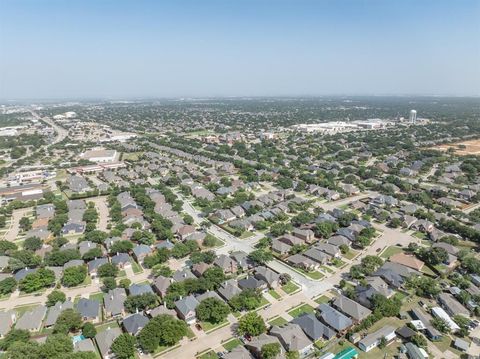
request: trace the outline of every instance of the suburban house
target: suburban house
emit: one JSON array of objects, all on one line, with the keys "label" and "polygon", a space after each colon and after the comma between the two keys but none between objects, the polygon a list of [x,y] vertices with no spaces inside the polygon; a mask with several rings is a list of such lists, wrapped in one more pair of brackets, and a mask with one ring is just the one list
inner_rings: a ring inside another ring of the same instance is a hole
[{"label": "suburban house", "polygon": [[336,297],[332,303],[333,306],[351,318],[356,322],[360,322],[367,317],[372,313],[369,309],[365,307],[353,300],[343,295],[339,295],[341,296]]},{"label": "suburban house", "polygon": [[320,311],[320,318],[324,323],[338,332],[342,332],[350,328],[353,324],[352,320],[343,314],[327,304],[323,303],[316,308]]},{"label": "suburban house", "polygon": [[306,313],[294,319],[290,322],[299,325],[305,333],[311,340],[315,342],[320,339],[324,339],[329,340],[335,336],[336,332],[332,329],[325,325],[312,313]]},{"label": "suburban house", "polygon": [[81,316],[84,321],[90,321],[94,323],[100,322],[100,303],[97,301],[84,298],[80,298],[75,307],[76,310]]},{"label": "suburban house", "polygon": [[313,348],[313,343],[305,334],[298,324],[289,323],[281,326],[273,326],[270,330],[270,335],[278,338],[281,344],[282,344],[286,351],[291,351],[298,352],[301,357],[306,357],[310,353]]},{"label": "suburban house", "polygon": [[124,288],[116,288],[110,290],[104,297],[105,317],[115,317],[123,315],[125,312],[124,305],[125,299],[126,301],[127,296],[126,292]]},{"label": "suburban house", "polygon": [[200,304],[196,298],[192,295],[183,298],[175,302],[175,309],[179,317],[184,320],[188,325],[193,324],[196,320],[196,307]]},{"label": "suburban house", "polygon": [[396,336],[395,328],[391,326],[386,326],[368,335],[358,342],[359,348],[364,351],[367,352],[377,347],[383,338],[385,339],[387,343],[393,340]]},{"label": "suburban house", "polygon": [[122,333],[121,329],[117,327],[108,327],[107,329],[96,334],[95,338],[100,354],[103,359],[112,359],[115,357],[111,351],[111,346],[115,339],[121,335]]}]

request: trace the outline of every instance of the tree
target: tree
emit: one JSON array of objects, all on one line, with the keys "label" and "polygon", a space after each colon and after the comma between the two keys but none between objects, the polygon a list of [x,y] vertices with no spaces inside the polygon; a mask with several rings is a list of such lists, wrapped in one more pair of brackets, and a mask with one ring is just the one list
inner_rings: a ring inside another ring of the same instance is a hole
[{"label": "tree", "polygon": [[261,347],[261,358],[264,359],[275,359],[281,352],[281,348],[280,343],[276,342],[266,344]]},{"label": "tree", "polygon": [[22,231],[27,231],[31,229],[32,228],[32,224],[31,220],[27,217],[22,217],[19,222],[19,226]]},{"label": "tree", "polygon": [[229,304],[231,305],[233,309],[238,311],[243,310],[251,310],[255,309],[260,306],[262,300],[262,296],[260,292],[252,289],[247,289],[234,296],[229,300]]},{"label": "tree", "polygon": [[0,295],[6,295],[11,293],[16,289],[17,283],[14,277],[8,277],[1,281],[0,282]]},{"label": "tree", "polygon": [[131,284],[131,280],[127,278],[124,278],[119,281],[119,287],[126,289],[128,289],[129,288]]},{"label": "tree", "polygon": [[108,291],[117,287],[116,281],[114,277],[105,277],[104,279],[103,277],[103,282],[104,290],[108,292]]},{"label": "tree", "polygon": [[239,319],[238,324],[238,331],[240,335],[258,336],[259,335],[266,332],[266,326],[264,321],[262,317],[255,312],[249,312]]},{"label": "tree", "polygon": [[[217,241],[215,237],[210,234],[207,234],[202,243],[204,247],[214,247],[216,245]],[[210,223],[209,221],[208,223]]]},{"label": "tree", "polygon": [[91,323],[90,322],[86,322],[83,326],[82,330],[82,334],[87,338],[94,338],[97,333],[95,326]]},{"label": "tree", "polygon": [[120,253],[126,253],[130,252],[133,248],[133,244],[131,241],[127,240],[124,240],[120,241],[114,242],[110,248],[110,252],[111,254]]},{"label": "tree", "polygon": [[220,323],[224,321],[227,317],[230,311],[229,306],[222,301],[213,297],[211,298],[207,298],[198,305],[196,309],[197,318],[202,321],[205,321],[214,324]]},{"label": "tree", "polygon": [[66,298],[66,294],[58,290],[54,290],[47,296],[47,300],[46,305],[48,307],[54,306],[57,302],[61,302],[61,303],[65,302]]},{"label": "tree", "polygon": [[41,248],[43,244],[43,242],[39,237],[33,236],[35,237],[30,237],[24,240],[23,247],[25,250],[35,251]]},{"label": "tree", "polygon": [[85,281],[87,274],[87,270],[85,266],[73,266],[75,267],[70,267],[64,270],[63,276],[62,279],[62,284],[67,287],[71,287],[79,285]]},{"label": "tree", "polygon": [[31,341],[26,342],[18,341],[13,343],[8,349],[4,357],[11,359],[42,359],[41,347],[38,343]]},{"label": "tree", "polygon": [[299,352],[297,351],[288,351],[286,354],[286,359],[299,359],[300,357]]},{"label": "tree", "polygon": [[83,254],[82,259],[86,261],[88,261],[92,260],[96,258],[99,258],[103,256],[103,253],[101,249],[97,247],[96,247],[87,251],[87,252]]},{"label": "tree", "polygon": [[102,244],[104,243],[108,236],[108,234],[102,231],[98,230],[93,230],[85,234],[85,240],[91,241],[95,243]]},{"label": "tree", "polygon": [[78,250],[74,249],[66,249],[64,250],[55,250],[48,254],[45,260],[46,263],[51,266],[62,266],[69,261],[72,260],[81,259],[80,254]]},{"label": "tree", "polygon": [[137,337],[139,345],[147,352],[153,352],[159,345],[166,346],[172,346],[179,342],[187,333],[187,324],[183,321],[181,321],[169,315],[159,315],[151,320],[140,332]]},{"label": "tree", "polygon": [[441,332],[445,334],[450,332],[450,327],[448,323],[447,323],[445,319],[438,317],[436,317],[431,320],[431,324],[432,324],[434,328]]},{"label": "tree", "polygon": [[13,251],[17,250],[17,246],[16,244],[9,241],[4,240],[0,240],[0,255],[4,255],[9,251]]},{"label": "tree", "polygon": [[100,278],[111,277],[116,277],[118,273],[118,267],[111,263],[105,263],[99,267],[97,272]]},{"label": "tree", "polygon": [[63,333],[65,334],[71,331],[75,331],[79,330],[82,326],[82,319],[79,313],[73,309],[67,309],[62,311],[58,317],[53,329],[53,333]]},{"label": "tree", "polygon": [[335,222],[325,221],[316,224],[314,230],[315,234],[319,237],[324,238],[329,238],[332,234],[338,227]]},{"label": "tree", "polygon": [[135,349],[135,344],[136,342],[135,337],[127,333],[123,333],[114,340],[111,347],[112,352],[114,353],[116,358],[121,359],[128,359],[134,357]]},{"label": "tree", "polygon": [[420,258],[425,262],[433,266],[443,263],[445,263],[448,259],[448,253],[444,248],[438,247],[432,247],[426,250],[422,249],[419,253]]},{"label": "tree", "polygon": [[11,329],[0,342],[0,348],[2,351],[6,351],[13,343],[18,342],[28,342],[30,338],[30,332],[26,330],[18,329]]},{"label": "tree", "polygon": [[128,296],[124,303],[124,306],[127,311],[131,313],[135,313],[138,309],[140,311],[154,308],[158,304],[158,299],[156,295],[152,293],[143,293],[143,294],[132,296]]},{"label": "tree", "polygon": [[417,333],[410,338],[411,342],[418,346],[418,347],[427,348],[428,343],[426,338],[421,334],[419,333]]},{"label": "tree", "polygon": [[224,273],[222,269],[219,267],[213,266],[215,267],[208,268],[203,274],[201,278],[203,281],[203,286],[205,290],[213,290],[218,288],[222,282],[224,282],[226,278]]},{"label": "tree", "polygon": [[251,259],[251,260],[260,265],[262,265],[272,260],[273,260],[273,256],[271,252],[263,249],[257,249],[253,251],[247,256]]},{"label": "tree", "polygon": [[67,334],[55,333],[57,334],[52,334],[47,337],[45,344],[42,345],[41,348],[42,357],[52,359],[63,359],[65,354],[73,352],[73,344],[71,339]]},{"label": "tree", "polygon": [[27,293],[31,293],[39,290],[46,287],[52,286],[56,282],[55,274],[52,270],[44,268],[40,268],[35,272],[27,274],[19,283],[19,289]]}]

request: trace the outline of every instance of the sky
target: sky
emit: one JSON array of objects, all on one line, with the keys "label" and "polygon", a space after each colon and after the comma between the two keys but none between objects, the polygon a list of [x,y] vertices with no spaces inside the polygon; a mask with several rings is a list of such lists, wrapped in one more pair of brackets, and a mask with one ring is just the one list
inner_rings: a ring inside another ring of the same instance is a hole
[{"label": "sky", "polygon": [[4,99],[185,97],[254,96],[386,95],[429,95],[480,96],[480,0],[156,0],[0,0],[0,98]]}]

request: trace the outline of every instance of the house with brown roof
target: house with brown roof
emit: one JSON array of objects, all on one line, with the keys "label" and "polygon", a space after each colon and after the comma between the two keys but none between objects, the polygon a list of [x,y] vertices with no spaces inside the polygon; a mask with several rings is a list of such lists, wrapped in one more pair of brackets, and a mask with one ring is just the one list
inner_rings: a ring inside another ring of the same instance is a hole
[{"label": "house with brown roof", "polygon": [[403,253],[399,253],[392,255],[389,259],[391,262],[404,265],[405,266],[416,270],[420,272],[424,265],[424,262],[416,258],[415,256]]}]

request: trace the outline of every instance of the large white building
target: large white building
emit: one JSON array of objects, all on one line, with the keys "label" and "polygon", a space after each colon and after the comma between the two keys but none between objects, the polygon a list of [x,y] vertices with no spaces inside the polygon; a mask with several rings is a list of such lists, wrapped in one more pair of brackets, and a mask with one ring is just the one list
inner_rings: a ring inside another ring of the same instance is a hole
[{"label": "large white building", "polygon": [[409,119],[410,123],[415,124],[417,119],[417,111],[412,109],[410,112]]},{"label": "large white building", "polygon": [[93,150],[89,150],[80,155],[81,158],[86,159],[92,162],[99,163],[110,163],[115,161],[117,156],[117,152],[116,150],[94,149]]}]

